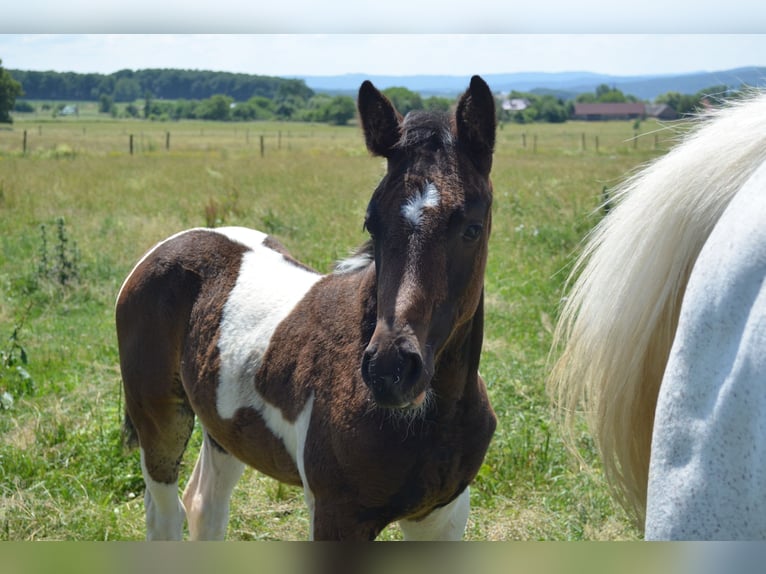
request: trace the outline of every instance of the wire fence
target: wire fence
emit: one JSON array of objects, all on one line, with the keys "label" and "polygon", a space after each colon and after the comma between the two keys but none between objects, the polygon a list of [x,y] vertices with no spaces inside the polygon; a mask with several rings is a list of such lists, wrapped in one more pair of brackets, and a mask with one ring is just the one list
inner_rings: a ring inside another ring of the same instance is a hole
[{"label": "wire fence", "polygon": [[[325,126],[314,124],[283,124],[265,123],[231,124],[195,122],[167,124],[135,121],[78,123],[70,121],[44,123],[18,123],[0,130],[0,154],[36,155],[54,153],[85,153],[105,155],[131,155],[174,152],[240,151],[265,158],[268,154],[333,147],[364,151],[364,143],[358,128]],[[590,153],[605,153],[654,150],[661,152],[671,147],[679,131],[673,127],[653,122],[647,122],[638,127],[628,122],[570,122],[566,124],[501,125],[498,130],[497,147],[528,153],[571,152]]]}]

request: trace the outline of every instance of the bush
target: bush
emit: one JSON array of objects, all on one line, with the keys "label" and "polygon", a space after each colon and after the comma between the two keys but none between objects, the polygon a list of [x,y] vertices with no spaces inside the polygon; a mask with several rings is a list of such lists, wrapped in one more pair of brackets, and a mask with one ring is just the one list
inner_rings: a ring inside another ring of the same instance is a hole
[{"label": "bush", "polygon": [[32,113],[36,111],[36,109],[33,105],[28,102],[24,101],[18,101],[15,103],[14,110],[15,112],[26,113]]}]

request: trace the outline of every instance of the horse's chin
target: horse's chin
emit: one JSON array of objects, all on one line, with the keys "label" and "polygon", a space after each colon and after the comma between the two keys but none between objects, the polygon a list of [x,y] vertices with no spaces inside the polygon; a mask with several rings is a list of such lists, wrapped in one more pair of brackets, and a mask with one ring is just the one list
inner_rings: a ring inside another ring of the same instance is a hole
[{"label": "horse's chin", "polygon": [[429,387],[427,387],[409,399],[405,398],[400,401],[395,403],[390,400],[379,400],[374,397],[374,402],[378,408],[405,413],[417,412],[425,409],[430,393]]}]

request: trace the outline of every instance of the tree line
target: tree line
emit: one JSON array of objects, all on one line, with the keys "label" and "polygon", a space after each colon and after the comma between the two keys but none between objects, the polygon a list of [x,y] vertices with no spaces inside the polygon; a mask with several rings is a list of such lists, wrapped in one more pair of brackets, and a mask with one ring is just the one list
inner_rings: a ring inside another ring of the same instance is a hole
[{"label": "tree line", "polygon": [[[350,96],[315,93],[303,80],[222,72],[147,69],[138,71],[124,70],[109,75],[8,70],[9,76],[23,88],[23,99],[17,102],[14,109],[20,112],[39,111],[28,100],[98,101],[100,112],[115,116],[163,120],[198,119],[225,121],[252,120],[277,120],[322,122],[344,125],[355,115],[356,101]],[[423,99],[420,95],[405,88],[394,87],[384,90],[402,113],[421,108],[447,110],[452,103],[451,99],[435,97]],[[55,115],[61,112],[64,106],[44,103],[37,106]]]},{"label": "tree line", "polygon": [[25,98],[37,100],[97,101],[103,96],[109,96],[116,102],[133,102],[150,93],[154,98],[170,100],[181,98],[195,100],[205,99],[217,94],[225,94],[237,101],[245,101],[255,96],[277,99],[296,96],[308,99],[314,92],[301,80],[238,73],[174,69],[147,69],[134,71],[125,69],[110,74],[9,70],[10,75],[23,86]]},{"label": "tree line", "polygon": [[[40,71],[2,70],[0,59],[0,121],[11,121],[8,111],[28,112],[39,111],[28,100],[97,101],[100,112],[114,116],[161,120],[199,119],[225,121],[276,120],[318,122],[344,125],[355,116],[355,100],[350,96],[315,93],[303,80],[227,72],[169,69],[122,70],[111,74]],[[510,92],[508,99],[524,100],[525,109],[507,110],[498,104],[498,119],[502,122],[530,123],[535,122],[564,122],[573,117],[575,102],[630,102],[638,99],[602,83],[591,93],[580,94],[571,99],[547,93]],[[403,114],[414,109],[448,109],[453,103],[450,98],[434,97],[424,98],[419,94],[403,87],[393,87],[382,90]],[[691,95],[669,92],[655,99],[656,103],[666,103],[680,115],[692,113],[713,94],[717,97],[732,97],[732,92],[725,86],[715,86]],[[64,104],[54,105],[43,103],[38,107],[55,115],[62,110]]]}]

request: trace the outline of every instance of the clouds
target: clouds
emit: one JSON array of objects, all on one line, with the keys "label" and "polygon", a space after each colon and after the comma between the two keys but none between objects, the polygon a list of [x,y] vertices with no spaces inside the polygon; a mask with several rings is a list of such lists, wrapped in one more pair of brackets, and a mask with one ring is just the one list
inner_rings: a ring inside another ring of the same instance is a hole
[{"label": "clouds", "polygon": [[760,0],[732,0],[722,3],[718,0],[643,0],[639,3],[619,4],[609,0],[537,0],[530,2],[499,0],[473,0],[469,2],[446,2],[434,0],[388,0],[384,2],[365,0],[348,1],[282,0],[278,2],[254,2],[250,0],[217,0],[213,2],[190,2],[186,0],[134,0],[120,3],[89,0],[68,0],[64,3],[46,0],[26,0],[3,12],[0,32],[66,33],[75,32],[96,33],[361,33],[618,33],[762,33],[766,5]]},{"label": "clouds", "polygon": [[360,73],[375,75],[404,75],[427,74],[467,75],[527,71],[588,71],[621,75],[657,74],[720,70],[748,66],[766,66],[766,35],[664,34],[253,34],[242,35],[209,34],[40,34],[36,35],[0,35],[0,54],[4,68],[109,73],[120,69],[171,68],[216,70],[280,76],[321,75]]}]

